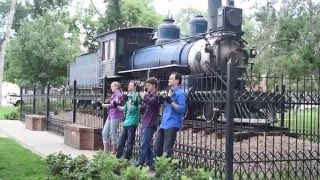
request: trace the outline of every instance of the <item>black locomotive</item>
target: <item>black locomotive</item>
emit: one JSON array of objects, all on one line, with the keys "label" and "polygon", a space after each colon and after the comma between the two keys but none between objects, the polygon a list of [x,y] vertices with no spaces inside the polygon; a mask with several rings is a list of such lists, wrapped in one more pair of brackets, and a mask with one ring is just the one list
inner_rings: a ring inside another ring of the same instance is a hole
[{"label": "black locomotive", "polygon": [[[203,86],[212,87],[214,88],[205,90],[212,94],[219,94],[226,89],[225,78],[227,71],[227,63],[231,58],[235,63],[235,68],[234,72],[235,76],[240,77],[247,68],[250,57],[255,57],[255,50],[248,51],[244,49],[245,42],[242,38],[243,33],[242,28],[242,9],[236,8],[232,0],[227,0],[227,6],[221,6],[221,0],[208,0],[208,7],[209,21],[205,20],[202,15],[198,14],[193,17],[189,22],[190,36],[183,39],[180,38],[180,30],[172,18],[165,19],[161,25],[157,29],[145,27],[134,27],[119,29],[101,34],[96,37],[100,44],[100,50],[93,54],[86,54],[78,57],[75,63],[70,65],[69,78],[71,83],[76,78],[78,88],[86,84],[101,84],[104,77],[117,80],[130,77],[132,79],[153,76],[168,76],[171,71],[179,72],[184,75],[187,93],[203,91],[203,88],[194,88],[195,76],[206,76],[207,79]],[[235,113],[236,118],[259,119],[264,120],[256,123],[271,123],[275,120],[274,113],[264,107],[256,107],[246,104],[240,104]],[[222,106],[215,107],[213,103],[203,103],[194,110],[202,112],[206,120],[217,120],[221,113],[224,107]],[[236,89],[244,89],[244,81],[239,77],[236,83]],[[194,105],[189,104],[189,109],[194,107]],[[212,85],[208,82],[216,82]]]}]

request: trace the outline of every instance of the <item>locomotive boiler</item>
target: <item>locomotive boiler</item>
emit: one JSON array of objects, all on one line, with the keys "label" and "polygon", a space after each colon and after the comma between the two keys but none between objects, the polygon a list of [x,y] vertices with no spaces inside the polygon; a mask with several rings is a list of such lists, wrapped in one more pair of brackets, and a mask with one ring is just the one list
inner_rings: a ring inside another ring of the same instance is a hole
[{"label": "locomotive boiler", "polygon": [[[184,77],[184,84],[187,94],[198,92],[213,94],[221,94],[226,88],[227,62],[230,60],[234,61],[235,67],[234,73],[237,78],[236,83],[236,89],[244,89],[245,82],[241,77],[248,67],[249,58],[255,56],[254,50],[249,51],[245,49],[245,40],[241,38],[244,33],[242,30],[242,9],[234,7],[234,2],[231,0],[227,0],[227,6],[221,6],[221,0],[208,0],[208,9],[209,21],[205,20],[203,16],[199,14],[195,15],[189,22],[190,34],[188,37],[180,38],[180,28],[175,24],[173,19],[168,17],[163,22],[157,29],[145,27],[132,27],[119,29],[101,34],[96,37],[100,45],[100,50],[96,53],[89,55],[80,56],[75,63],[70,66],[70,83],[76,78],[80,82],[91,82],[91,84],[101,84],[104,76],[111,80],[132,79],[153,76],[167,76],[173,71],[181,73]],[[236,105],[235,114],[235,118],[254,119],[264,119],[256,123],[273,123],[275,114],[272,109],[264,107],[258,107],[254,105],[240,103]],[[207,121],[216,121],[220,116],[225,106],[209,103],[202,103],[199,107],[189,103],[188,108],[197,112],[190,116],[195,116],[201,111]],[[204,89],[195,86],[195,78],[199,76],[205,76],[208,80],[201,86],[214,87],[211,89]],[[215,84],[210,84],[215,78]],[[86,59],[86,63],[83,63],[83,59]],[[88,74],[84,76],[84,71]],[[91,78],[86,81],[85,78]],[[80,72],[81,76],[77,76]]]}]

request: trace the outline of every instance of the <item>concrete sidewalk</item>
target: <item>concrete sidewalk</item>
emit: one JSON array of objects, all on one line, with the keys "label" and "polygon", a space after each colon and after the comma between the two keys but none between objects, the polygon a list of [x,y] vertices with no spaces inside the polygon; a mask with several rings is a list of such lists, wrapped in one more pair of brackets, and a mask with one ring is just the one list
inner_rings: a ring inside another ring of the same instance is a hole
[{"label": "concrete sidewalk", "polygon": [[73,157],[83,154],[90,158],[98,151],[83,150],[79,150],[64,144],[64,137],[52,133],[47,131],[32,131],[25,128],[25,124],[19,121],[15,120],[0,120],[0,137],[8,137],[14,139],[24,147],[29,149],[33,152],[43,157],[44,157],[52,153],[57,153],[61,151],[65,154],[69,154]]}]

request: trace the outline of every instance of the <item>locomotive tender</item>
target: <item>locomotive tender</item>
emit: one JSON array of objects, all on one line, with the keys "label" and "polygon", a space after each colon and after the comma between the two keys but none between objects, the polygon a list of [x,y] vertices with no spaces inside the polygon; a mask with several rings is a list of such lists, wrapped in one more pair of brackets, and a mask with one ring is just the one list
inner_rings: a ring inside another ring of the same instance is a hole
[{"label": "locomotive tender", "polygon": [[[253,49],[249,54],[244,48],[245,41],[240,37],[244,34],[242,30],[242,9],[234,7],[234,0],[227,0],[227,6],[221,6],[221,0],[208,0],[208,11],[209,19],[207,22],[200,13],[196,15],[189,21],[190,36],[183,39],[180,38],[180,30],[172,18],[165,19],[161,25],[157,29],[145,27],[132,27],[119,29],[101,34],[96,37],[100,45],[100,49],[97,53],[83,55],[77,58],[76,62],[70,65],[69,78],[69,84],[76,78],[79,89],[82,85],[89,84],[101,84],[104,77],[111,79],[117,80],[130,77],[130,79],[153,76],[167,76],[173,71],[183,74],[187,85],[187,89],[193,92],[201,90],[193,88],[194,76],[200,74],[211,75],[207,78],[216,79],[223,85],[217,86],[211,90],[217,93],[226,89],[225,80],[224,78],[227,73],[227,63],[231,58],[235,63],[235,76],[240,77],[246,69],[248,64],[249,58],[255,56]],[[235,118],[256,119],[256,123],[271,123],[275,120],[273,112],[264,113],[262,109],[255,109],[249,105],[239,105]],[[217,120],[221,114],[217,112],[220,111],[225,107],[219,105],[218,109],[213,103],[202,103],[200,108],[207,121]],[[236,88],[240,89],[243,88],[243,80],[238,77]],[[241,113],[241,111],[249,111],[249,113]],[[194,107],[189,104],[189,109]],[[198,107],[195,111],[199,111]]]}]

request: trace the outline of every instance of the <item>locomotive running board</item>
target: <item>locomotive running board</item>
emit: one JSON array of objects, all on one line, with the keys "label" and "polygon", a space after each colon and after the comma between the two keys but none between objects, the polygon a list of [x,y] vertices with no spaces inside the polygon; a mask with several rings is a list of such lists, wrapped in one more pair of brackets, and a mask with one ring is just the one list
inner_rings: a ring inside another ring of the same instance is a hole
[{"label": "locomotive running board", "polygon": [[124,71],[120,71],[118,72],[119,74],[134,73],[139,73],[144,72],[149,73],[161,73],[161,75],[170,75],[171,72],[178,72],[182,74],[188,74],[190,71],[188,66],[175,64],[170,64],[172,65],[158,66],[160,67],[145,68],[129,70]]}]

